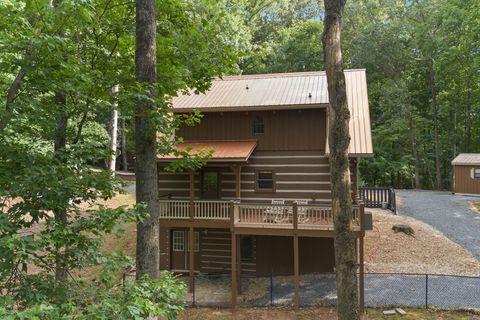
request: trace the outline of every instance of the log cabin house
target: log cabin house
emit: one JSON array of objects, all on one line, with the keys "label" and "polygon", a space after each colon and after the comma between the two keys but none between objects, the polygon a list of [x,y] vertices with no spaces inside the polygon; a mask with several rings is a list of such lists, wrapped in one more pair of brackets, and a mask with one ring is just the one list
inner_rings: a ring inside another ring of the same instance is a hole
[{"label": "log cabin house", "polygon": [[[198,109],[203,115],[201,122],[193,127],[183,126],[175,133],[185,141],[177,147],[197,152],[203,149],[213,149],[213,154],[207,164],[194,172],[172,173],[164,169],[175,157],[159,156],[160,236],[161,268],[181,273],[230,273],[232,277],[232,303],[234,303],[238,278],[242,275],[293,274],[295,278],[295,300],[298,305],[298,278],[302,273],[329,272],[334,271],[334,233],[330,191],[327,105],[328,101],[326,76],[324,72],[303,72],[276,74],[232,76],[214,80],[211,89],[205,94],[183,94],[173,99],[173,113],[188,113]],[[357,189],[359,158],[373,156],[365,70],[345,70],[348,103],[351,114],[350,125],[351,142],[349,147],[351,180],[354,197]],[[354,222],[359,246],[359,261],[363,261],[363,206],[357,202],[354,207]]]}]

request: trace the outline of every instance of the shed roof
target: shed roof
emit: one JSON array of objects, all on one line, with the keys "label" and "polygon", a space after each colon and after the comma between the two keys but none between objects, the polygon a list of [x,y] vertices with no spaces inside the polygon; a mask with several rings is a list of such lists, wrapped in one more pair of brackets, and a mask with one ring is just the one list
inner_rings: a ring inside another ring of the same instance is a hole
[{"label": "shed roof", "polygon": [[[298,109],[303,108],[326,108],[329,102],[328,95],[326,74],[323,70],[316,72],[304,72],[251,75],[231,76],[213,80],[210,90],[203,94],[195,94],[191,92],[174,97],[172,102],[173,112],[179,113],[197,110],[205,112],[264,110]],[[373,151],[367,89],[366,74],[365,69],[355,69],[353,70],[345,70],[347,100],[350,112],[350,130],[351,140],[348,153],[353,156],[368,156],[373,155]]]},{"label": "shed roof", "polygon": [[[198,154],[204,151],[207,152],[210,150],[214,151],[209,161],[242,162],[247,161],[257,144],[257,140],[245,140],[241,141],[193,141],[180,143],[177,147],[180,150],[190,149],[189,153],[193,155]],[[179,158],[172,155],[163,155],[159,156],[159,160],[173,160]]]},{"label": "shed roof", "polygon": [[480,153],[461,153],[452,161],[452,165],[480,165]]}]

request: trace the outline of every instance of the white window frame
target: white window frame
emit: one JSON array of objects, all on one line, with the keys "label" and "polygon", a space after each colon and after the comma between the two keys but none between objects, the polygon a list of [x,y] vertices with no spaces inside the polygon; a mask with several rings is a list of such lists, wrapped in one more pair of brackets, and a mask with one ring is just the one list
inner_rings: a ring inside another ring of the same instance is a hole
[{"label": "white window frame", "polygon": [[473,168],[473,178],[476,179],[480,179],[480,168]]},{"label": "white window frame", "polygon": [[175,230],[174,230],[172,234],[172,250],[176,252],[184,252],[185,250],[185,231]]}]

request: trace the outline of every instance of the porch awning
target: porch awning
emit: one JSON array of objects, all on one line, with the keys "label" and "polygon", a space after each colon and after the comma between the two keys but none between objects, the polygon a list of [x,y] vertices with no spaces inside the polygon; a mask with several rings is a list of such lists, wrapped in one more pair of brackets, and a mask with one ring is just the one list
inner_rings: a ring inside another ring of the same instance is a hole
[{"label": "porch awning", "polygon": [[[244,140],[240,141],[192,141],[181,143],[176,147],[180,150],[190,149],[189,153],[193,155],[203,152],[214,151],[209,161],[226,162],[246,162],[254,150],[257,144],[257,140]],[[157,157],[159,161],[170,161],[180,158],[173,155],[161,155]]]}]

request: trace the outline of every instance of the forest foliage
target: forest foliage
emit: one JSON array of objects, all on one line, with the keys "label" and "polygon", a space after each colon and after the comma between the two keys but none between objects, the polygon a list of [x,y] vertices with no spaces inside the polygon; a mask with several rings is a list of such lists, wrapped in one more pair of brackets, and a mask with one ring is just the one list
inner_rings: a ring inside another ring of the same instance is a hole
[{"label": "forest foliage", "polygon": [[[105,255],[99,250],[104,234],[111,233],[118,222],[145,219],[141,206],[128,209],[98,207],[98,200],[111,198],[123,185],[107,171],[95,169],[112,155],[109,146],[110,117],[115,100],[119,103],[120,118],[127,124],[120,134],[127,136],[127,152],[132,153],[134,105],[138,99],[149,99],[146,88],[135,81],[135,7],[132,1],[110,0],[0,0],[0,211],[0,317],[17,319],[36,316],[43,319],[63,317],[90,318],[94,314],[101,318],[116,308],[123,313],[117,317],[129,318],[162,313],[171,318],[182,308],[181,297],[186,289],[165,273],[160,280],[144,279],[122,289],[112,270],[125,267],[132,262],[121,255]],[[347,2],[344,15],[343,46],[345,68],[366,68],[375,156],[361,161],[361,176],[363,185],[402,188],[448,189],[451,185],[451,159],[460,152],[480,152],[480,2],[473,0],[361,0]],[[176,141],[169,138],[182,121],[194,126],[202,117],[198,114],[188,117],[173,117],[169,112],[171,98],[178,92],[190,90],[200,92],[207,90],[213,77],[231,74],[313,71],[324,70],[321,40],[323,29],[323,4],[315,0],[157,0],[157,110],[152,114],[159,134],[159,153],[173,153]],[[84,283],[75,277],[77,270],[95,265],[104,265],[106,273],[94,283]],[[174,165],[173,170],[198,166],[204,159],[195,157]],[[59,268],[69,274],[68,282],[59,281],[54,277]],[[114,96],[111,87],[120,84],[120,93]],[[162,298],[161,309],[153,296]],[[40,225],[40,232],[29,232]]]}]

